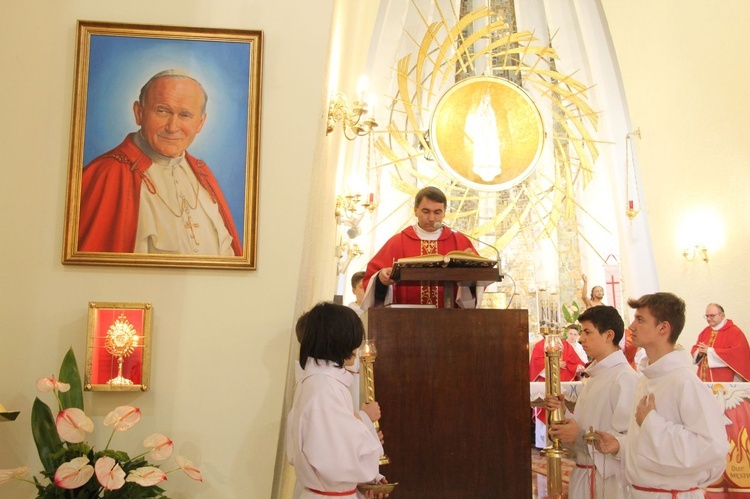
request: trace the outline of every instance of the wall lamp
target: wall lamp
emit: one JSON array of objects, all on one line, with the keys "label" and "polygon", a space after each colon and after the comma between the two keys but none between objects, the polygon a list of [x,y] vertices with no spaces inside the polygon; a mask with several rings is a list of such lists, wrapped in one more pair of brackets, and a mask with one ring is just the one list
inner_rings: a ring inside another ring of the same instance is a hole
[{"label": "wall lamp", "polygon": [[329,103],[326,136],[334,130],[336,123],[341,122],[344,135],[350,141],[360,136],[364,136],[370,133],[372,129],[377,127],[377,123],[374,118],[375,98],[372,93],[368,92],[369,82],[366,76],[360,76],[357,86],[357,99],[351,108],[344,93],[340,92],[333,95]]},{"label": "wall lamp", "polygon": [[345,274],[352,260],[364,254],[363,250],[359,247],[357,243],[352,243],[348,241],[344,241],[342,237],[339,244],[335,249],[335,253],[338,260],[337,269],[338,274]]},{"label": "wall lamp", "polygon": [[326,135],[330,134],[335,128],[336,123],[342,122],[342,129],[345,136],[348,140],[353,140],[360,136],[364,136],[370,133],[372,129],[377,127],[377,123],[371,114],[368,118],[368,104],[364,99],[356,101],[350,109],[346,96],[342,93],[338,93],[334,95],[329,103]]},{"label": "wall lamp", "polygon": [[349,227],[347,234],[350,239],[353,239],[360,235],[359,225],[365,213],[372,214],[377,205],[374,201],[374,194],[370,193],[366,201],[363,200],[362,195],[358,194],[348,195],[337,195],[335,213],[337,224]]},{"label": "wall lamp", "polygon": [[708,249],[704,246],[700,245],[695,245],[695,246],[683,249],[683,254],[684,258],[688,261],[693,261],[696,257],[698,257],[705,262],[709,261],[708,253]]}]

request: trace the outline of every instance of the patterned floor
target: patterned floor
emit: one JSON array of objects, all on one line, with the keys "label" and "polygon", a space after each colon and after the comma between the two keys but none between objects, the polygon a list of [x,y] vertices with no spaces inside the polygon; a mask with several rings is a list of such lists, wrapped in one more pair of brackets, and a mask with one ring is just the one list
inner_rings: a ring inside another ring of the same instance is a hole
[{"label": "patterned floor", "polygon": [[[538,449],[532,447],[531,451],[532,469],[532,499],[549,499],[547,492],[547,479],[546,475],[547,459],[541,456]],[[562,465],[563,471],[563,495],[561,499],[567,499],[567,492],[568,478],[571,470],[574,465],[572,460],[567,459],[563,459]]]}]

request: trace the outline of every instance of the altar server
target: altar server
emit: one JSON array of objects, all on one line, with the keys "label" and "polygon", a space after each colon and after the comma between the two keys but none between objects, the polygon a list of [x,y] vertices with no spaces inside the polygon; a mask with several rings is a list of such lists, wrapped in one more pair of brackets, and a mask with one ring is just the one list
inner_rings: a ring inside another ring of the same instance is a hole
[{"label": "altar server", "polygon": [[620,441],[607,431],[597,431],[602,438],[596,445],[598,451],[622,457],[626,479],[630,484],[630,499],[700,499],[705,496],[700,488],[708,486],[721,477],[725,469],[729,447],[722,410],[708,387],[695,375],[689,354],[674,347],[685,322],[685,302],[671,293],[658,292],[627,301],[629,306],[635,309],[635,318],[630,326],[634,344],[643,347],[647,356],[639,367],[642,374],[637,386],[626,437]]},{"label": "altar server", "polygon": [[[583,439],[589,427],[609,432],[620,439],[626,433],[631,410],[633,396],[639,376],[631,367],[618,345],[624,335],[624,322],[615,307],[601,305],[588,308],[578,319],[582,327],[579,342],[592,361],[584,371],[586,377],[577,400],[573,417],[550,427],[550,434],[560,439],[566,448],[574,452],[576,467],[571,474],[569,485],[569,499],[591,499],[596,498],[619,499],[628,497],[622,477],[621,462],[617,457],[594,452],[592,444]],[[564,394],[559,397],[547,396],[545,400],[545,408],[551,411],[563,406]]]},{"label": "altar server", "polygon": [[[309,499],[332,496],[354,498],[364,497],[357,489],[357,484],[385,480],[379,473],[379,459],[383,452],[382,443],[372,423],[380,418],[379,406],[370,403],[365,417],[354,411],[349,386],[354,377],[344,368],[353,364],[364,334],[363,325],[356,313],[348,307],[331,303],[320,303],[306,314],[300,349],[299,366],[293,406],[288,417],[287,430],[287,455],[296,472],[295,499]],[[373,497],[369,491],[367,497]]]}]

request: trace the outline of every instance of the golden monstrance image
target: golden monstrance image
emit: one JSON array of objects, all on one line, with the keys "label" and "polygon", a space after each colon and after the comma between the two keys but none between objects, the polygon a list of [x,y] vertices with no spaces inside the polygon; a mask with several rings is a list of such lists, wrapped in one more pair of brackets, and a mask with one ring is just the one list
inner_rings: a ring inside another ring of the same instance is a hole
[{"label": "golden monstrance image", "polygon": [[84,385],[87,390],[115,391],[148,390],[150,365],[150,334],[151,308],[150,304],[106,303],[97,303],[91,302],[89,308],[88,343],[86,365],[86,379]]}]

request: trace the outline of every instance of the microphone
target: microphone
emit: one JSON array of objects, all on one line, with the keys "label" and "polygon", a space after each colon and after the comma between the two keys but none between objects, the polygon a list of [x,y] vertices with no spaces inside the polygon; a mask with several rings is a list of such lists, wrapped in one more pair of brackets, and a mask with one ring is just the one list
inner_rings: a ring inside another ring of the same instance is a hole
[{"label": "microphone", "polygon": [[472,240],[488,246],[493,249],[496,253],[497,257],[496,261],[498,270],[498,281],[502,281],[503,277],[504,277],[500,270],[500,253],[498,249],[494,246],[479,239],[469,235],[464,232],[460,231],[448,226],[442,222],[437,222],[432,225],[437,230],[441,229],[439,228],[445,227],[463,235],[468,238]]}]

